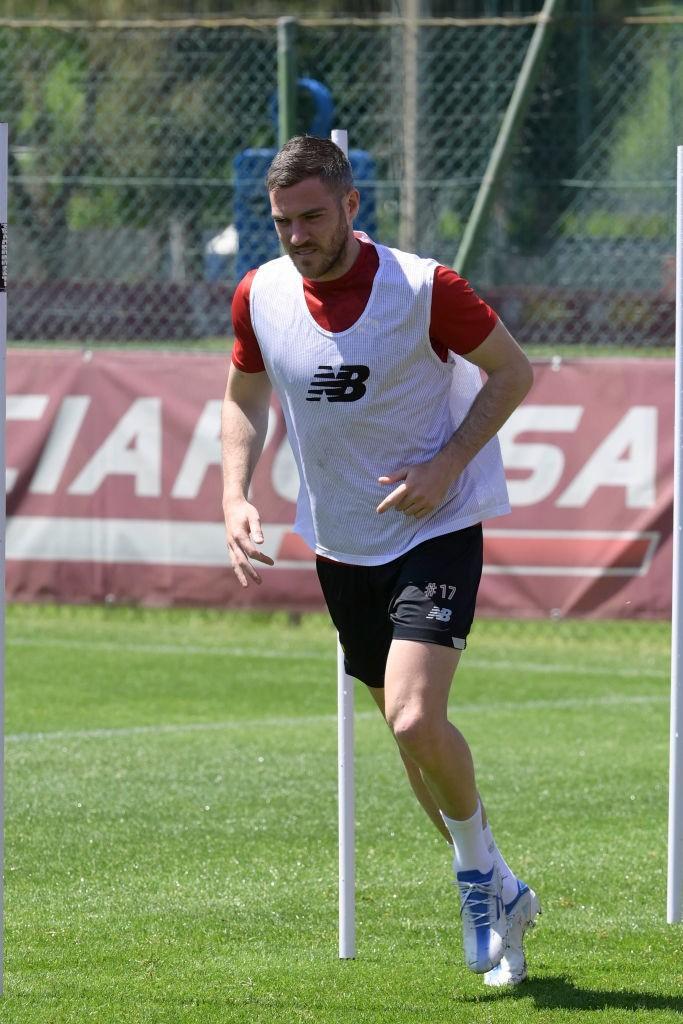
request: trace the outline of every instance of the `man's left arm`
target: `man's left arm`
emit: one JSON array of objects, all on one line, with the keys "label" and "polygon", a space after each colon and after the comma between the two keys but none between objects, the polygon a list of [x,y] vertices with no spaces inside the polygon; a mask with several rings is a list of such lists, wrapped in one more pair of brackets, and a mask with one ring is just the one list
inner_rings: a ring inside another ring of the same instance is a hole
[{"label": "man's left arm", "polygon": [[498,431],[529,391],[533,381],[532,367],[524,353],[499,319],[488,337],[465,357],[484,371],[487,378],[462,422],[444,448],[428,462],[416,466],[404,467],[389,476],[379,477],[381,484],[400,484],[377,506],[377,512],[381,513],[391,508],[419,518],[432,513],[442,503],[449,488],[471,460]]}]

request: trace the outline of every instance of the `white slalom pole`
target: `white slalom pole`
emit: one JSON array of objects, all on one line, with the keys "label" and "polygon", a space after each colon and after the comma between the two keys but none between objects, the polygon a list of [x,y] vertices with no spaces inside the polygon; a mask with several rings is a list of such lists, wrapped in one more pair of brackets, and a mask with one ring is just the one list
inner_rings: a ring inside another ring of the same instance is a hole
[{"label": "white slalom pole", "polygon": [[353,959],[356,954],[355,929],[355,853],[354,742],[353,679],[345,673],[343,650],[338,640],[337,645],[338,708],[338,805],[339,839],[339,959]]},{"label": "white slalom pole", "polygon": [[3,122],[0,126],[0,231],[2,235],[0,242],[0,345],[0,421],[0,451],[2,455],[2,471],[0,475],[0,996],[4,991],[4,887],[3,883],[4,869],[4,672],[5,650],[5,538],[6,534],[5,431],[6,379],[6,339],[7,317],[6,292],[6,263],[5,258],[7,251],[8,191],[8,125]]},{"label": "white slalom pole", "polygon": [[[345,672],[343,651],[337,640],[338,741],[338,804],[339,850],[339,959],[353,959],[356,954],[355,929],[355,806],[354,783],[354,699],[353,680]],[[348,156],[348,133],[344,130],[332,130],[330,139]]]},{"label": "white slalom pole", "polygon": [[668,841],[667,923],[680,922],[683,916],[682,895],[683,860],[683,603],[681,591],[683,584],[683,546],[681,535],[683,528],[683,284],[683,146],[678,146],[677,154],[676,259],[675,410],[673,529],[672,620],[669,806]]}]

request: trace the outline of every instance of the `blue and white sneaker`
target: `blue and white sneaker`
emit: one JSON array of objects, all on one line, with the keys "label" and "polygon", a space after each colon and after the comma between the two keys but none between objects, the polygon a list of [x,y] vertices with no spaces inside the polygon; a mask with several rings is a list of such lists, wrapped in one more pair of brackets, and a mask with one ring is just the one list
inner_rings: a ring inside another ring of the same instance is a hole
[{"label": "blue and white sneaker", "polygon": [[461,915],[463,927],[463,941],[465,960],[469,969],[476,973],[484,974],[491,971],[500,961],[504,952],[507,927],[500,874],[495,864],[488,873],[483,874],[476,870],[456,872],[456,880],[460,893]]},{"label": "blue and white sneaker", "polygon": [[517,880],[518,890],[516,897],[505,908],[508,925],[508,929],[504,952],[499,964],[485,974],[484,984],[493,987],[516,986],[527,978],[527,965],[523,947],[523,943],[526,932],[535,926],[536,919],[541,912],[540,903],[534,891],[524,883]]}]

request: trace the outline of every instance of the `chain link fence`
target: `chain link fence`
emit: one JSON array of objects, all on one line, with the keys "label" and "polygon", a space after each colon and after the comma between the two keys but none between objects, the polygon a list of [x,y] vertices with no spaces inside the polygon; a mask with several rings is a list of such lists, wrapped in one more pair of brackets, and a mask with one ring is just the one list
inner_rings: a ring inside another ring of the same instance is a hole
[{"label": "chain link fence", "polygon": [[[277,22],[268,20],[99,23],[10,21],[0,19],[0,120],[10,123],[10,340],[198,340],[228,334],[230,296],[241,270],[278,249],[264,198],[261,170],[277,146]],[[626,345],[636,349],[670,347],[673,340],[673,262],[675,219],[675,147],[683,138],[683,18],[587,20],[566,18],[557,23],[480,246],[467,274],[525,344]],[[299,21],[297,35],[298,131],[346,126],[353,147],[367,157],[360,181],[379,240],[453,263],[534,29],[535,17],[476,20],[377,18]]]}]

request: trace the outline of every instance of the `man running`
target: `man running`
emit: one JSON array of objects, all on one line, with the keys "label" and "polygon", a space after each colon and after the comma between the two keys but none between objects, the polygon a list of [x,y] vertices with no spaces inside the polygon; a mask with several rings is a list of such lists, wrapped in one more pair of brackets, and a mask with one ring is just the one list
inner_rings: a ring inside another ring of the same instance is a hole
[{"label": "man running", "polygon": [[465,738],[446,716],[450,686],[471,626],[482,567],[482,521],[510,511],[496,433],[532,386],[531,364],[497,316],[456,273],[430,260],[379,245],[352,229],[360,200],[346,155],[330,140],[302,136],[291,139],[274,158],[266,178],[273,220],[286,255],[246,274],[233,297],[234,346],[222,414],[225,524],[233,568],[241,586],[262,583],[257,564],[274,564],[259,548],[263,538],[259,514],[248,498],[250,480],[263,446],[272,386],[278,392],[301,482],[295,528],[316,552],[319,580],[344,651],[347,672],[365,683],[395,738],[413,790],[431,820],[452,845],[460,901],[466,963],[490,985],[516,985],[526,977],[523,936],[541,910],[535,893],[515,876],[497,849],[479,797],[472,756]]}]

